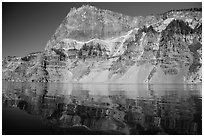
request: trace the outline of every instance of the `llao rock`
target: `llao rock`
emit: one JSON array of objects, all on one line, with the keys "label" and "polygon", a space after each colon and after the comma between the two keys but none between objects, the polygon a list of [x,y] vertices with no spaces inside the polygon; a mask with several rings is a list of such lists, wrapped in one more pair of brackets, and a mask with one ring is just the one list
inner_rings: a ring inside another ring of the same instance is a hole
[{"label": "llao rock", "polygon": [[86,5],[77,9],[73,7],[64,19],[45,47],[45,51],[29,54],[24,57],[8,57],[3,60],[3,79],[7,80],[18,81],[43,82],[72,82],[91,83],[95,82],[128,83],[187,83],[202,83],[202,9],[197,9],[173,10],[159,15],[143,17],[132,17],[106,10],[98,9],[95,7]]},{"label": "llao rock", "polygon": [[68,38],[81,41],[87,41],[95,38],[102,39],[106,39],[112,37],[121,35],[126,32],[127,32],[132,29],[138,24],[133,22],[137,20],[135,20],[135,18],[110,11],[106,10],[97,9],[96,7],[92,6],[85,5],[77,9],[73,8],[71,10],[57,29],[56,32],[48,43],[46,49],[62,40],[63,39]]}]

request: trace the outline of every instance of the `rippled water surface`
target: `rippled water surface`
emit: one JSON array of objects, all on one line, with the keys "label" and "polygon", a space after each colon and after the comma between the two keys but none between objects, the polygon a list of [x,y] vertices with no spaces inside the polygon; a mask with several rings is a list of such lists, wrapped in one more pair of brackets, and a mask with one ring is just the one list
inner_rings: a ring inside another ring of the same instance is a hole
[{"label": "rippled water surface", "polygon": [[202,134],[202,122],[201,118],[202,112],[202,104],[201,85],[166,85],[122,84],[78,84],[36,83],[21,83],[7,82],[3,81],[2,86],[2,99],[3,103],[2,112],[3,114],[2,123],[3,134]]}]

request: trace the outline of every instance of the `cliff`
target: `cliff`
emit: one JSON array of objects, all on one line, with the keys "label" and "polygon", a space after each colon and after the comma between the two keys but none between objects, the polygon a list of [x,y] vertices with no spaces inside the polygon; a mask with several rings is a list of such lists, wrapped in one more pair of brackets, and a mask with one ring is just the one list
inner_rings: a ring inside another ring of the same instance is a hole
[{"label": "cliff", "polygon": [[143,17],[132,17],[106,10],[97,9],[96,7],[86,5],[77,9],[73,7],[57,29],[55,33],[47,43],[44,51],[29,54],[25,57],[9,57],[4,59],[2,64],[3,66],[2,74],[4,80],[21,81],[46,82],[76,82],[89,83],[98,82],[121,83],[182,83],[198,83],[202,82],[202,13],[201,9],[174,10],[159,15]]}]

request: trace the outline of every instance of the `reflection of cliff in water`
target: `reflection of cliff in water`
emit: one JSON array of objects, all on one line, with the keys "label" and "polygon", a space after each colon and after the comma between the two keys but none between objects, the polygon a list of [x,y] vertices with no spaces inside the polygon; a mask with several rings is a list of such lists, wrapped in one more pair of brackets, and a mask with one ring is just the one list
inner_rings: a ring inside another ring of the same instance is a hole
[{"label": "reflection of cliff in water", "polygon": [[[3,87],[3,103],[4,107],[17,107],[33,115],[39,115],[43,118],[46,125],[53,128],[58,127],[67,127],[79,125],[84,126],[88,129],[95,130],[112,130],[128,134],[201,134],[202,123],[201,119],[202,109],[201,105],[202,101],[199,93],[196,88],[184,88],[177,86],[162,87],[151,85],[138,85],[134,93],[133,90],[136,85],[107,85],[103,88],[103,85],[99,85],[96,94],[93,93],[94,88],[90,85],[70,84],[59,84],[37,83],[5,83]],[[101,93],[103,89],[107,89],[105,93]],[[133,97],[130,97],[131,93]]]},{"label": "reflection of cliff in water", "polygon": [[[202,110],[202,106],[201,108],[202,103],[201,96],[200,98],[199,93],[197,94],[195,93],[199,92],[195,89],[192,89],[192,85],[187,85],[191,87],[191,89],[192,90],[184,90],[183,96],[181,96],[180,92],[182,92],[181,88],[166,90],[164,95],[160,96],[159,99],[156,95],[155,97],[156,91],[153,90],[153,86],[151,85],[150,84],[149,89],[151,91],[153,99],[155,100],[151,103],[153,104],[154,112],[150,112],[161,119],[159,121],[161,127],[163,128],[166,133],[173,134],[201,134],[202,132],[202,122],[201,118]],[[142,108],[146,108],[148,107],[144,107]]]}]

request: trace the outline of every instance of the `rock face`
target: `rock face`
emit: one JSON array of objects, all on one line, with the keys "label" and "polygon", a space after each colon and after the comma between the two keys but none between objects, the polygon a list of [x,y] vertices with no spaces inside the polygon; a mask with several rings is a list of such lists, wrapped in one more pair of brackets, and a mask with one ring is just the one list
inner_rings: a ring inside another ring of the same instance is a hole
[{"label": "rock face", "polygon": [[106,10],[97,9],[96,7],[86,5],[77,9],[73,8],[65,18],[45,47],[45,51],[29,54],[25,57],[8,57],[3,60],[3,79],[7,80],[20,81],[55,82],[75,82],[90,83],[94,82],[129,83],[198,83],[202,82],[202,13],[201,9],[173,10],[160,15],[143,17],[131,17]]},{"label": "rock face", "polygon": [[120,35],[134,28],[135,24],[133,24],[134,19],[133,17],[125,16],[121,14],[112,12],[111,11],[103,10],[98,9],[92,6],[81,6],[83,7],[77,9],[73,8],[71,10],[57,29],[55,34],[54,35],[48,43],[46,49],[50,49],[48,48],[54,44],[54,45],[62,40],[67,38],[82,41],[86,41],[90,40],[94,38],[104,39]]}]

